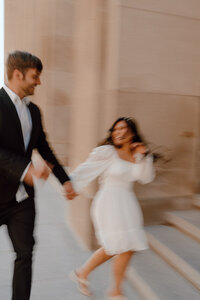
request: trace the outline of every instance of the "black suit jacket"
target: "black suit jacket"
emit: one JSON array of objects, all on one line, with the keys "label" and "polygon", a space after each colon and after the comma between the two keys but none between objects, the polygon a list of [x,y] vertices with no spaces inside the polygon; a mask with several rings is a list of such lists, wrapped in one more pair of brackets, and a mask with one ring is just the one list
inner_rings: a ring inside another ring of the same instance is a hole
[{"label": "black suit jacket", "polygon": [[[47,142],[45,134],[42,125],[40,110],[36,105],[30,102],[28,106],[32,120],[32,130],[29,144],[27,150],[25,150],[21,125],[16,109],[12,101],[4,89],[0,88],[0,204],[6,203],[13,200],[18,189],[23,172],[31,160],[32,150],[36,148],[43,158],[54,166],[52,171],[62,184],[70,179],[57,160]],[[30,197],[34,197],[34,189],[28,185],[24,184],[27,192]]]}]

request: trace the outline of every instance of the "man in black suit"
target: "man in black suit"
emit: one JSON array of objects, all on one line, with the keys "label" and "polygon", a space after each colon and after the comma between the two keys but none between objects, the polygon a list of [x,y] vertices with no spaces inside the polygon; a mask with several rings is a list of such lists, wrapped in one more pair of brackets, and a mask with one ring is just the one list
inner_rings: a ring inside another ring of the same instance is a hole
[{"label": "man in black suit", "polygon": [[13,285],[13,293],[12,300],[27,300],[30,298],[31,282],[32,254],[34,243],[34,239],[33,235],[35,215],[33,175],[39,178],[47,179],[50,172],[50,168],[46,166],[35,169],[31,161],[32,151],[36,148],[44,159],[51,167],[53,173],[60,181],[68,195],[68,199],[73,199],[75,195],[70,179],[59,163],[49,146],[42,126],[40,110],[37,106],[28,100],[27,96],[33,95],[37,85],[41,84],[40,77],[43,68],[41,60],[29,53],[20,51],[14,51],[8,55],[7,64],[7,70],[8,84],[0,89],[0,225],[5,224],[16,254],[16,258],[14,266]]}]

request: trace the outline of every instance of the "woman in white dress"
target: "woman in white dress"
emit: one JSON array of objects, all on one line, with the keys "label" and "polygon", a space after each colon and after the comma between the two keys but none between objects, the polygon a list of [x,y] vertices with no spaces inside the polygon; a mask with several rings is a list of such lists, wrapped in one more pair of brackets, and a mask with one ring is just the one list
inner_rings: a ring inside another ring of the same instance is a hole
[{"label": "woman in white dress", "polygon": [[100,146],[96,147],[90,154],[88,159],[78,167],[70,175],[75,191],[78,193],[90,182],[100,176],[100,184],[99,189],[94,198],[91,210],[91,214],[95,229],[97,239],[101,247],[94,253],[84,265],[71,273],[71,277],[78,285],[80,291],[87,296],[91,295],[88,285],[88,277],[95,268],[113,257],[113,270],[114,284],[108,294],[107,299],[114,300],[125,300],[121,287],[125,272],[129,262],[134,253],[148,248],[148,244],[143,227],[143,219],[140,207],[133,190],[133,182],[138,181],[142,183],[150,183],[154,178],[153,157],[148,151],[138,132],[135,122],[130,118],[123,117],[116,120],[109,131],[109,135]]}]

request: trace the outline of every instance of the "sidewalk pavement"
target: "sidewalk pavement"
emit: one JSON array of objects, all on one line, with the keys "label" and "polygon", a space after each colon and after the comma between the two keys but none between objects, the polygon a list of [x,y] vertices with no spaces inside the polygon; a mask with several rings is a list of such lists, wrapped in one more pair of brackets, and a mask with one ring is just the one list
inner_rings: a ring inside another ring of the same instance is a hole
[{"label": "sidewalk pavement", "polygon": [[[36,241],[33,275],[33,283],[32,287],[31,300],[87,300],[88,298],[78,292],[74,283],[69,280],[68,275],[71,270],[79,266],[90,256],[91,252],[87,250],[82,249],[77,241],[66,226],[67,210],[68,204],[64,197],[61,196],[52,185],[50,179],[39,189],[37,189],[36,198],[36,204],[37,214],[35,232]],[[14,253],[6,232],[6,226],[1,226],[0,232],[0,300],[11,300],[11,284]],[[95,270],[91,277],[91,288],[95,295],[88,299],[100,300],[104,300],[108,286],[111,281],[111,264],[109,261]],[[124,290],[129,300],[142,300],[135,290],[125,281]]]}]

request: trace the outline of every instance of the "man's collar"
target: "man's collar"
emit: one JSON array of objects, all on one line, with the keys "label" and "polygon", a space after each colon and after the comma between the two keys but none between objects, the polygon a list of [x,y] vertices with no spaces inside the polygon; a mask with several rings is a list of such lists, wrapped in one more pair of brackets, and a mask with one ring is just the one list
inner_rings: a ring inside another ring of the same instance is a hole
[{"label": "man's collar", "polygon": [[14,103],[17,101],[22,101],[27,105],[29,105],[30,101],[29,101],[28,97],[23,97],[25,98],[21,99],[20,98],[15,92],[11,90],[8,86],[4,85],[3,87],[6,92],[11,99]]}]

